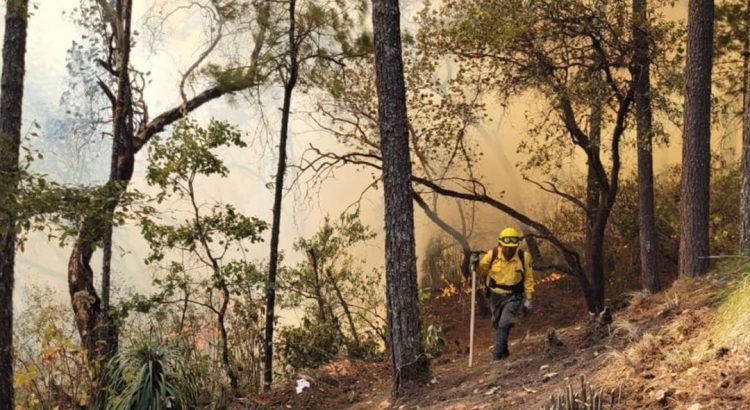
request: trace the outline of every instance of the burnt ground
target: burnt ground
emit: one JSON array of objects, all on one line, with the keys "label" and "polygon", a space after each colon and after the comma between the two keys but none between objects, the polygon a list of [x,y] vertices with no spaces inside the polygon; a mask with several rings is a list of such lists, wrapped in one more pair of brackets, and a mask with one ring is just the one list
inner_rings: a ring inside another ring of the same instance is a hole
[{"label": "burnt ground", "polygon": [[[714,277],[688,285],[677,282],[671,290],[654,296],[633,295],[629,306],[615,313],[613,324],[606,326],[592,324],[581,314],[585,309],[576,291],[561,283],[545,283],[538,287],[533,314],[522,317],[511,338],[511,358],[498,362],[490,361],[490,350],[494,337],[489,318],[477,316],[474,367],[468,368],[467,348],[469,320],[469,297],[462,292],[446,296],[436,295],[427,303],[425,324],[440,323],[444,328],[447,350],[442,356],[433,360],[430,382],[412,389],[405,397],[395,400],[390,397],[390,371],[387,363],[372,363],[343,360],[302,375],[311,381],[311,388],[298,395],[293,391],[293,381],[271,394],[243,402],[245,408],[366,409],[541,409],[549,402],[551,394],[561,392],[570,385],[579,386],[581,377],[602,391],[608,404],[613,392],[618,401],[613,408],[634,409],[750,409],[750,350],[745,346],[721,346],[710,341],[713,315],[726,283]],[[551,326],[563,346],[550,344],[546,335]]]}]

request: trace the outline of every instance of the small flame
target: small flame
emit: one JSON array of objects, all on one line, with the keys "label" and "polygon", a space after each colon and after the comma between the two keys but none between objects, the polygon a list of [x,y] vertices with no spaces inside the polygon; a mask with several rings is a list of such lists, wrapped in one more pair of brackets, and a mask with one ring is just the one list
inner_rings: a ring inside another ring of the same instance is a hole
[{"label": "small flame", "polygon": [[548,276],[537,281],[537,284],[541,284],[552,283],[557,282],[564,279],[565,275],[562,274],[557,272],[553,272],[548,275]]}]

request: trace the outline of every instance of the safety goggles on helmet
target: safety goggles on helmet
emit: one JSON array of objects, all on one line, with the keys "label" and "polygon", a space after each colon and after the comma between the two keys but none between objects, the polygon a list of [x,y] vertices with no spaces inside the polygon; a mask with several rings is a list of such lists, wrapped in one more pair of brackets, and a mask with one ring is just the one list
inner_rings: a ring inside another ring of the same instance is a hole
[{"label": "safety goggles on helmet", "polygon": [[500,237],[498,241],[502,244],[509,245],[518,245],[519,241],[519,238],[517,237],[505,236],[507,237]]}]

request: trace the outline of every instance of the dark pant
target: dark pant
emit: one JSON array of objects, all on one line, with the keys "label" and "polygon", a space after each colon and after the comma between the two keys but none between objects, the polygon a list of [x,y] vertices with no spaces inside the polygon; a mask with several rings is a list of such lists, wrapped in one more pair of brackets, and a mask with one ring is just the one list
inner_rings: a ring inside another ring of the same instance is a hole
[{"label": "dark pant", "polygon": [[517,294],[500,295],[493,292],[491,295],[491,302],[493,310],[493,326],[496,330],[496,339],[493,351],[494,358],[500,358],[508,355],[508,342],[510,330],[514,324],[522,303],[522,295]]}]

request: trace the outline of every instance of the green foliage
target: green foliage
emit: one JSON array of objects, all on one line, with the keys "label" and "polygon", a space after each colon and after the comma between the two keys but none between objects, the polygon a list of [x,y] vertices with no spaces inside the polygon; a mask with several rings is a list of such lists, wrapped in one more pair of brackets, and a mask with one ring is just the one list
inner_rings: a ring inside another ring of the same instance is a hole
[{"label": "green foliage", "polygon": [[[194,365],[194,372],[213,378],[206,391],[224,390],[225,380],[216,369],[224,371],[233,388],[238,388],[243,376],[247,385],[254,386],[260,381],[259,363],[256,359],[262,350],[260,333],[263,316],[260,305],[264,278],[255,264],[246,259],[247,245],[261,241],[267,224],[259,219],[243,215],[232,205],[220,203],[203,203],[196,187],[210,178],[226,178],[230,172],[219,155],[224,149],[245,147],[241,132],[225,122],[211,121],[205,126],[186,120],[177,124],[169,138],[154,138],[149,147],[149,164],[147,168],[147,183],[159,189],[155,200],[163,205],[168,203],[186,209],[186,213],[151,214],[141,219],[141,230],[151,250],[144,261],[157,270],[153,282],[158,291],[149,296],[134,294],[117,306],[113,316],[123,327],[132,313],[147,313],[171,319],[169,338],[177,342],[181,359]],[[239,371],[234,356],[235,352],[251,362],[241,367],[248,372]],[[221,357],[221,366],[211,365],[211,358]],[[201,325],[192,326],[199,317]],[[174,215],[185,215],[181,220]]]},{"label": "green foliage", "polygon": [[191,375],[184,370],[180,361],[171,348],[147,339],[119,351],[111,361],[108,377],[112,384],[108,385],[112,395],[107,405],[107,409],[114,410],[146,409],[150,410],[171,409],[189,409],[195,407],[195,393],[194,382]]},{"label": "green foliage", "polygon": [[714,54],[715,66],[715,82],[719,87],[720,91],[726,93],[729,98],[742,100],[742,96],[744,92],[744,73],[743,66],[744,54],[747,50],[747,43],[748,21],[750,21],[750,10],[746,1],[738,0],[723,0],[716,3],[715,17]]},{"label": "green foliage", "polygon": [[[123,226],[128,220],[144,218],[152,214],[153,208],[148,203],[148,198],[142,193],[135,190],[119,193],[114,192],[123,188],[114,183],[98,186],[68,186],[47,180],[43,177],[34,177],[25,185],[23,195],[20,199],[19,228],[23,234],[35,231],[47,233],[50,240],[55,238],[62,247],[71,239],[76,238],[82,231],[82,222],[88,220],[94,220],[101,224],[107,217],[105,210],[107,205],[115,198],[119,199],[118,206],[111,218],[113,226]],[[24,240],[18,244],[23,247]]]},{"label": "green foliage", "polygon": [[157,198],[161,201],[172,192],[183,198],[189,195],[189,184],[193,184],[197,176],[217,176],[226,177],[229,171],[217,153],[218,148],[237,147],[241,148],[246,146],[238,129],[225,122],[211,120],[207,126],[203,127],[194,121],[187,119],[176,124],[170,138],[155,137],[149,145],[149,164],[147,168],[147,182],[164,190]]},{"label": "green foliage", "polygon": [[[613,124],[618,108],[632,83],[630,76],[632,18],[630,1],[527,0],[520,2],[509,0],[448,0],[435,7],[428,4],[420,14],[420,38],[424,39],[427,48],[438,58],[449,58],[457,67],[456,77],[472,86],[478,80],[487,90],[498,94],[501,104],[511,103],[518,99],[534,100],[534,107],[527,112],[527,138],[519,145],[519,151],[526,156],[522,169],[526,172],[542,172],[555,182],[558,171],[571,157],[578,142],[570,133],[571,121],[586,124],[592,102],[599,101],[605,109],[604,124]],[[657,117],[677,121],[681,115],[671,98],[682,90],[676,82],[681,76],[681,52],[673,48],[682,35],[681,27],[654,11],[649,18],[650,55],[659,70],[654,70],[652,100]],[[660,3],[650,5],[656,11]],[[576,125],[579,129],[586,129],[586,125]],[[656,131],[662,130],[656,120]],[[610,147],[611,152],[620,148]]]},{"label": "green foliage", "polygon": [[[22,251],[31,232],[45,232],[50,240],[57,240],[61,247],[67,244],[68,240],[76,237],[82,230],[82,222],[88,219],[94,219],[101,223],[106,217],[104,210],[115,198],[119,199],[118,206],[111,218],[114,226],[121,226],[129,220],[145,217],[154,211],[147,203],[148,199],[144,194],[135,190],[121,192],[123,187],[114,182],[102,185],[69,185],[58,182],[34,170],[34,163],[43,158],[41,153],[26,146],[31,144],[31,138],[25,138],[17,171],[11,174],[7,173],[0,175],[0,213],[12,213],[16,216],[17,246]],[[38,137],[39,125],[34,122],[30,135]]]},{"label": "green foliage", "polygon": [[[170,139],[154,139],[149,147],[149,165],[147,169],[147,182],[161,189],[156,198],[159,203],[171,197],[187,201],[193,215],[181,224],[163,224],[148,218],[142,219],[141,224],[144,237],[149,243],[152,253],[146,258],[147,263],[162,262],[167,251],[177,250],[201,254],[207,260],[221,257],[232,248],[241,252],[243,240],[252,243],[260,241],[262,232],[267,228],[267,224],[259,219],[242,215],[230,204],[214,204],[206,216],[201,211],[203,204],[197,202],[195,182],[198,177],[226,177],[229,171],[219,156],[218,149],[230,147],[246,147],[238,130],[224,122],[211,121],[207,127],[202,127],[193,121],[186,120],[177,124]],[[169,272],[174,273],[184,270],[183,264],[172,263]],[[208,267],[215,268],[210,262]]]},{"label": "green foliage", "polygon": [[340,351],[342,341],[338,330],[334,324],[327,322],[317,323],[304,316],[299,327],[283,327],[279,333],[279,340],[284,340],[279,352],[285,364],[293,371],[308,368],[316,368],[332,360]]},{"label": "green foliage", "polygon": [[[285,295],[284,306],[304,309],[305,317],[302,326],[284,329],[282,336],[288,346],[281,351],[282,360],[292,369],[321,364],[331,359],[343,349],[350,358],[374,359],[379,355],[384,321],[378,310],[382,308],[381,281],[378,271],[369,273],[360,268],[350,252],[353,247],[364,244],[376,236],[369,227],[361,223],[358,213],[343,214],[335,223],[327,217],[317,233],[308,238],[299,239],[295,244],[295,250],[304,253],[306,260],[293,267],[286,267],[280,271],[280,284]],[[315,357],[308,360],[303,357],[308,353]]]},{"label": "green foliage", "polygon": [[[606,267],[610,273],[608,283],[612,295],[641,288],[639,253],[638,208],[638,188],[635,175],[630,175],[621,182],[618,201],[609,220],[606,243]],[[725,162],[714,155],[711,184],[710,234],[712,254],[735,254],[739,241],[739,214],[740,194],[739,189],[740,168],[737,162]],[[679,232],[680,167],[673,167],[659,173],[655,179],[655,205],[657,241],[656,246],[659,270],[666,284],[674,278],[678,262]],[[546,222],[556,232],[563,232],[561,238],[581,252],[585,250],[585,238],[579,227],[586,222],[580,208],[562,201],[550,206],[554,211]],[[561,186],[571,193],[581,195],[585,192],[584,181]]]},{"label": "green foliage", "polygon": [[724,129],[726,133],[732,133],[742,121],[744,109],[743,105],[746,79],[746,72],[745,65],[748,60],[748,53],[747,33],[750,20],[750,6],[743,0],[723,0],[716,2],[715,8],[714,61],[712,81],[713,82],[712,121]]}]

